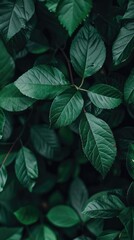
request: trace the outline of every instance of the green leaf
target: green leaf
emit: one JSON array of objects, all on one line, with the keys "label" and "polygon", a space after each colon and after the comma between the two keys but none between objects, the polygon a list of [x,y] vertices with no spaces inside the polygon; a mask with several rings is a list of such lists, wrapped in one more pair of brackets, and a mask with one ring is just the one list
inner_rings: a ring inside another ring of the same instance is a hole
[{"label": "green leaf", "polygon": [[7,173],[6,169],[4,165],[3,164],[0,168],[0,192],[2,192],[5,185],[7,181],[7,176],[8,178]]},{"label": "green leaf", "polygon": [[117,89],[109,85],[105,84],[99,84],[92,86],[88,91],[88,95],[92,103],[96,106],[100,108],[107,109],[112,109],[117,107],[121,104],[122,100],[122,96],[121,92]]},{"label": "green leaf", "polygon": [[0,227],[0,239],[3,240],[21,240],[22,236],[22,230],[23,230],[22,228],[18,228],[4,227]]},{"label": "green leaf", "polygon": [[127,191],[127,201],[129,206],[133,206],[134,200],[134,182],[132,182],[129,187]]},{"label": "green leaf", "polygon": [[25,96],[16,88],[14,84],[9,84],[3,88],[0,92],[0,107],[1,107],[6,110],[9,111],[13,112],[22,111],[26,109],[32,105],[35,101],[34,99],[31,99]]},{"label": "green leaf", "polygon": [[75,37],[72,43],[70,51],[70,55],[72,64],[77,74],[83,78],[89,77],[90,76],[97,72],[103,65],[106,57],[106,50],[103,42],[100,36],[95,28],[90,25],[86,24],[79,31]]},{"label": "green leaf", "polygon": [[19,152],[16,159],[15,165],[15,169],[16,175],[21,184],[25,187],[29,189],[29,191],[32,191],[33,187],[35,186],[36,180],[38,176],[38,168],[37,161],[34,155],[28,148],[24,147],[22,147]]},{"label": "green leaf", "polygon": [[43,156],[49,159],[53,159],[55,156],[60,150],[60,146],[59,141],[54,130],[49,128],[49,126],[44,124],[40,125],[36,125],[31,128],[31,139],[34,147],[37,152]]},{"label": "green leaf", "polygon": [[38,221],[39,217],[39,213],[37,209],[36,207],[35,209],[35,207],[31,205],[27,205],[27,206],[22,207],[18,209],[18,210],[14,212],[14,214],[19,222],[25,225],[30,225]]},{"label": "green leaf", "polygon": [[7,41],[9,40],[19,32],[23,29],[24,30],[26,29],[27,23],[32,17],[34,15],[35,9],[33,0],[28,0],[30,1],[24,0],[2,0],[0,3],[0,31],[1,35],[3,35],[5,40]]},{"label": "green leaf", "polygon": [[96,169],[96,170],[100,172],[103,177],[107,174],[111,167],[115,159],[116,153],[116,144],[112,133],[107,123],[100,119],[92,115],[93,114],[86,113],[81,120],[79,128],[81,140],[82,142],[83,150],[85,154],[91,163]]},{"label": "green leaf", "polygon": [[129,174],[134,180],[134,144],[130,144],[129,147],[127,157],[127,169],[129,173]]},{"label": "green leaf", "polygon": [[72,34],[79,25],[86,17],[90,12],[92,7],[92,0],[80,0],[82,1],[76,0],[60,0],[60,1],[57,8],[57,12],[60,23],[66,28],[70,36],[72,35]]},{"label": "green leaf", "polygon": [[111,194],[103,193],[102,191],[102,195],[97,197],[94,199],[89,200],[87,204],[84,209],[83,214],[85,214],[91,218],[100,218],[105,219],[114,217],[119,215],[119,214],[122,210],[125,207],[123,203],[117,196]]},{"label": "green leaf", "polygon": [[134,238],[134,226],[133,228],[134,224],[134,207],[127,207],[123,209],[119,216],[119,218],[122,223],[123,224],[128,235],[130,240],[133,240]]},{"label": "green leaf", "polygon": [[131,54],[134,47],[134,26],[133,22],[127,24],[121,28],[119,33],[115,41],[114,42],[112,49],[113,59],[113,65],[116,66],[120,66],[120,65],[128,60]]},{"label": "green leaf", "polygon": [[51,209],[50,210],[47,215],[47,217],[51,223],[58,227],[70,227],[74,226],[80,222],[80,220],[77,214],[71,207],[64,205],[60,205],[58,206],[57,206]]},{"label": "green leaf", "polygon": [[134,103],[134,70],[133,68],[127,80],[126,81],[124,88],[124,95],[125,101],[129,104]]},{"label": "green leaf", "polygon": [[104,220],[102,219],[90,219],[90,221],[88,217],[88,219],[89,220],[86,224],[86,227],[91,233],[97,237],[98,236],[103,232],[104,224]]},{"label": "green leaf", "polygon": [[78,213],[81,218],[82,220],[83,218],[83,217],[81,213],[82,210],[85,204],[88,199],[88,192],[82,180],[78,178],[74,180],[71,185],[69,193],[70,199],[71,204]]},{"label": "green leaf", "polygon": [[0,112],[0,139],[4,138],[3,137],[5,124],[6,122],[6,118],[4,113],[1,109]]},{"label": "green leaf", "polygon": [[14,83],[16,87],[20,90],[21,93],[29,97],[37,99],[45,99],[45,98],[49,99],[53,98],[65,90],[69,87],[69,82],[66,81],[64,76],[57,68],[50,66],[41,65],[39,66],[33,67],[33,68],[29,70],[18,78],[18,80]]},{"label": "green leaf", "polygon": [[60,0],[47,0],[45,4],[45,5],[48,9],[50,12],[56,12],[56,9],[58,5],[59,1]]},{"label": "green leaf", "polygon": [[6,49],[6,48],[2,40],[0,40],[0,54],[1,52],[0,57],[0,87],[3,87],[4,86],[13,78],[14,74],[15,64],[13,58],[11,57]]},{"label": "green leaf", "polygon": [[134,19],[134,1],[133,0],[129,0],[126,12],[125,13],[123,16],[123,19]]},{"label": "green leaf", "polygon": [[120,232],[118,231],[104,231],[98,238],[97,236],[97,240],[117,240]]},{"label": "green leaf", "polygon": [[60,95],[55,98],[51,106],[50,113],[50,121],[51,125],[55,127],[59,127],[66,126],[70,124],[80,115],[84,102],[80,92],[74,89],[71,89],[67,90]]},{"label": "green leaf", "polygon": [[31,235],[34,240],[56,240],[57,238],[55,233],[52,229],[47,226],[43,225],[38,225],[40,226],[35,227]]}]

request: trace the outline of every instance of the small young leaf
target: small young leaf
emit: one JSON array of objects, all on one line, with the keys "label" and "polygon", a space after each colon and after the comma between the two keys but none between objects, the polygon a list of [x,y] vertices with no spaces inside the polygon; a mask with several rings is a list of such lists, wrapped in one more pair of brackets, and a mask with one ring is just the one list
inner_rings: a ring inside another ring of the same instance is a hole
[{"label": "small young leaf", "polygon": [[129,173],[129,174],[134,180],[134,144],[130,144],[128,151],[127,158],[127,169]]},{"label": "small young leaf", "polygon": [[80,221],[80,220],[77,214],[71,207],[64,205],[61,205],[57,206],[53,208],[48,212],[47,217],[51,223],[55,225],[55,226],[62,227],[71,227],[79,223]]},{"label": "small young leaf", "polygon": [[22,147],[19,152],[16,159],[15,165],[15,169],[16,175],[21,184],[25,187],[29,189],[29,191],[32,191],[33,187],[35,186],[36,180],[38,176],[38,168],[37,161],[33,153],[28,148],[24,147]]},{"label": "small young leaf", "polygon": [[34,99],[29,98],[25,96],[16,88],[14,84],[10,84],[6,86],[0,91],[0,107],[1,107],[6,110],[9,111],[13,112],[22,111],[26,109],[32,105],[35,101]]},{"label": "small young leaf", "polygon": [[24,0],[2,0],[0,3],[0,32],[4,37],[7,42],[9,40],[18,33],[21,29],[25,29],[28,21],[31,19],[34,14],[35,10],[34,4],[33,0],[28,0],[30,1]]},{"label": "small young leaf", "polygon": [[3,111],[1,109],[0,112],[0,139],[2,139],[4,131],[4,129],[6,121],[5,115]]},{"label": "small young leaf", "polygon": [[100,36],[95,28],[90,25],[86,24],[79,31],[75,37],[72,43],[70,51],[70,55],[72,64],[77,74],[83,78],[85,78],[90,76],[97,72],[103,65],[106,57],[106,51],[105,46]]},{"label": "small young leaf", "polygon": [[37,221],[39,218],[39,213],[37,209],[36,207],[35,209],[35,207],[31,205],[27,205],[27,206],[19,208],[18,210],[14,212],[14,214],[20,223],[24,224],[25,225],[30,225],[36,222],[37,222]]},{"label": "small young leaf", "polygon": [[45,98],[49,99],[53,98],[65,90],[69,87],[69,82],[66,81],[64,76],[57,68],[50,66],[41,65],[39,66],[33,67],[33,68],[29,70],[18,78],[18,80],[14,82],[15,86],[19,89],[21,93],[29,97],[37,99],[45,99]]},{"label": "small young leaf", "polygon": [[33,145],[38,153],[45,157],[49,159],[53,159],[55,157],[56,153],[58,153],[60,149],[60,145],[58,139],[54,130],[49,128],[49,126],[48,126],[44,124],[40,125],[36,125],[31,128],[31,138]]},{"label": "small young leaf", "polygon": [[116,144],[112,133],[107,123],[100,119],[92,115],[93,114],[86,113],[81,120],[79,128],[80,132],[81,141],[82,141],[83,150],[85,154],[93,166],[100,172],[103,177],[107,174],[111,167],[115,159],[116,153]]},{"label": "small young leaf", "polygon": [[104,231],[101,235],[97,237],[97,240],[117,240],[120,232],[118,231]]},{"label": "small young leaf", "polygon": [[74,89],[71,89],[67,90],[60,95],[55,98],[51,106],[50,113],[50,122],[52,126],[56,127],[60,127],[65,126],[70,124],[78,117],[81,112],[84,102],[80,92],[79,92]]},{"label": "small young leaf", "polygon": [[57,12],[60,23],[66,28],[70,36],[72,35],[72,34],[78,26],[85,18],[90,12],[92,7],[92,0],[80,0],[82,1],[76,0],[60,0],[57,8]]},{"label": "small young leaf", "polygon": [[0,168],[0,192],[2,192],[7,180],[7,176],[8,178],[7,173],[5,166],[3,164]]},{"label": "small young leaf", "polygon": [[133,22],[129,23],[128,23],[120,29],[120,31],[115,41],[114,42],[112,49],[113,59],[113,65],[116,66],[120,66],[120,65],[128,60],[131,54],[134,47],[134,26]]},{"label": "small young leaf", "polygon": [[105,84],[99,84],[92,86],[88,91],[88,95],[92,103],[96,106],[100,108],[107,109],[112,109],[117,107],[121,104],[122,100],[122,96],[121,92],[117,89],[109,85]]},{"label": "small young leaf", "polygon": [[103,194],[102,192],[102,196],[97,197],[94,199],[89,200],[87,204],[84,209],[83,214],[85,214],[89,216],[91,218],[103,218],[105,219],[114,217],[119,215],[119,214],[125,206],[121,200],[116,196],[111,194]]},{"label": "small young leaf", "polygon": [[129,104],[133,103],[134,105],[134,70],[133,68],[127,80],[126,81],[124,88],[124,95],[125,101]]}]

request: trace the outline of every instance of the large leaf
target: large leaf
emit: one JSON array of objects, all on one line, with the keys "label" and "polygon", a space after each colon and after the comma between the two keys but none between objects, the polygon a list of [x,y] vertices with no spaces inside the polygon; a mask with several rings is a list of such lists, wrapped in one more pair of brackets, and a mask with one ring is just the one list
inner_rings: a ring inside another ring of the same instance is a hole
[{"label": "large leaf", "polygon": [[118,66],[123,63],[127,61],[129,58],[131,54],[134,47],[134,26],[133,22],[127,24],[121,28],[119,33],[115,41],[114,42],[112,49],[113,58],[113,62],[114,66]]},{"label": "large leaf", "polygon": [[2,87],[6,85],[12,78],[14,76],[14,72],[15,66],[13,58],[10,56],[6,49],[2,40],[0,40],[0,87]]},{"label": "large leaf", "polygon": [[33,68],[29,70],[21,76],[18,79],[14,84],[19,89],[21,93],[29,97],[37,99],[43,99],[47,98],[49,99],[53,98],[60,93],[68,88],[69,84],[70,83],[66,81],[64,76],[57,68],[50,66],[41,65],[39,66],[33,67]]},{"label": "large leaf", "polygon": [[15,165],[15,169],[16,175],[21,184],[25,187],[29,189],[29,191],[32,191],[33,187],[35,186],[36,180],[38,176],[38,170],[37,161],[35,157],[31,151],[27,148],[26,147],[22,147],[19,152],[16,159]]},{"label": "large leaf", "polygon": [[51,106],[50,113],[50,122],[52,126],[56,127],[60,127],[65,126],[70,124],[78,117],[81,112],[84,102],[83,97],[82,99],[81,93],[74,89],[70,89],[68,90],[67,90],[60,95],[55,98]]},{"label": "large leaf", "polygon": [[96,106],[100,108],[109,109],[111,109],[115,108],[121,104],[122,100],[122,96],[121,92],[117,89],[109,85],[105,84],[99,84],[92,86],[88,91],[88,95],[92,103]]},{"label": "large leaf", "polygon": [[133,68],[127,80],[126,81],[124,88],[124,97],[126,102],[130,104],[133,103],[134,103],[134,70]]},{"label": "large leaf", "polygon": [[128,151],[127,158],[127,169],[129,173],[129,174],[134,180],[134,144],[130,144]]},{"label": "large leaf", "polygon": [[58,5],[57,12],[59,20],[67,30],[70,36],[71,35],[74,31],[82,21],[88,15],[91,10],[92,6],[92,0],[80,0],[82,1],[76,0],[60,0],[60,1]]},{"label": "large leaf", "polygon": [[8,111],[14,111],[12,112],[22,111],[26,109],[32,105],[35,101],[34,99],[29,98],[25,96],[16,88],[14,84],[10,84],[6,86],[0,91],[0,107]]},{"label": "large leaf", "polygon": [[102,191],[102,195],[99,196],[94,199],[89,200],[87,204],[84,209],[83,214],[85,214],[89,216],[91,218],[103,218],[105,219],[113,217],[120,215],[119,214],[125,206],[121,200],[116,196],[111,194],[103,193]]},{"label": "large leaf", "polygon": [[22,237],[22,230],[23,230],[22,228],[18,228],[4,227],[0,227],[0,239],[3,240],[20,240]]},{"label": "large leaf", "polygon": [[22,207],[15,211],[14,214],[19,222],[25,225],[30,225],[36,222],[37,222],[37,221],[39,218],[39,213],[37,209],[36,207],[35,209],[35,207],[31,205],[27,205],[27,206]]},{"label": "large leaf", "polygon": [[97,31],[93,26],[86,24],[85,24],[80,30],[75,37],[72,43],[70,51],[70,55],[72,64],[74,68],[78,75],[79,75],[83,78],[85,78],[92,75],[98,71],[103,65],[106,57],[106,50],[103,42],[100,36]]},{"label": "large leaf", "polygon": [[31,139],[35,148],[38,153],[47,158],[50,159],[56,158],[56,153],[59,153],[60,147],[60,145],[58,139],[54,130],[49,128],[49,126],[44,124],[40,125],[36,125],[31,128]]},{"label": "large leaf", "polygon": [[0,192],[4,190],[3,189],[6,183],[7,179],[7,173],[6,169],[4,165],[3,164],[0,168]]},{"label": "large leaf", "polygon": [[126,12],[125,13],[123,16],[123,19],[134,19],[134,1],[133,0],[129,0]]},{"label": "large leaf", "polygon": [[7,41],[9,40],[18,33],[21,29],[25,29],[28,21],[31,19],[34,14],[35,10],[34,4],[33,0],[28,0],[30,1],[24,0],[1,0],[0,5],[0,33],[5,37],[3,38]]},{"label": "large leaf", "polygon": [[110,169],[115,159],[116,153],[116,144],[112,133],[107,123],[100,119],[92,115],[93,114],[86,113],[81,120],[79,129],[80,131],[80,135],[84,152],[87,157],[93,166],[100,172],[102,176],[106,175]]},{"label": "large leaf", "polygon": [[53,208],[48,212],[47,217],[51,223],[52,223],[56,226],[61,227],[71,227],[79,223],[80,221],[80,220],[77,214],[71,207],[64,205],[61,205],[57,206]]},{"label": "large leaf", "polygon": [[128,235],[130,240],[133,240],[134,238],[134,207],[127,207],[123,209],[119,216],[119,218],[124,226],[126,231]]}]

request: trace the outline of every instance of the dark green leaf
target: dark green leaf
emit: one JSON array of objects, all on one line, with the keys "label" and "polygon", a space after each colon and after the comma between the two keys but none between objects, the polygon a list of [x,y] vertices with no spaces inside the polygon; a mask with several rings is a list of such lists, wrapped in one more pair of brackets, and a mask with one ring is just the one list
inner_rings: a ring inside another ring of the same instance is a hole
[{"label": "dark green leaf", "polygon": [[37,222],[37,221],[39,217],[39,213],[37,209],[36,207],[35,209],[35,207],[31,205],[27,205],[27,206],[22,207],[18,209],[18,210],[14,212],[14,214],[19,222],[25,225],[30,225],[36,222]]},{"label": "dark green leaf", "polygon": [[127,169],[129,173],[129,174],[134,180],[134,144],[130,144],[128,151],[127,158]]},{"label": "dark green leaf", "polygon": [[107,109],[112,109],[117,107],[121,104],[122,100],[122,96],[121,92],[117,89],[109,85],[105,84],[99,84],[92,86],[88,91],[88,95],[92,103],[96,106],[100,108]]},{"label": "dark green leaf", "polygon": [[14,76],[15,64],[13,59],[9,54],[2,40],[0,40],[0,54],[1,52],[0,57],[0,87],[2,87],[6,85],[13,77]]},{"label": "dark green leaf", "polygon": [[34,14],[35,10],[34,3],[32,0],[26,1],[28,0],[2,0],[0,3],[0,32],[4,37],[7,42],[9,40],[18,33],[21,29],[25,29],[28,21],[31,19]]},{"label": "dark green leaf", "polygon": [[104,231],[98,238],[97,236],[97,240],[117,240],[119,235],[119,232],[117,231]]},{"label": "dark green leaf", "polygon": [[55,226],[62,227],[71,227],[79,223],[80,221],[80,220],[77,214],[71,207],[64,205],[61,205],[57,206],[53,208],[48,212],[47,217],[51,223],[55,225]]},{"label": "dark green leaf", "polygon": [[70,124],[78,117],[81,112],[84,102],[83,97],[82,99],[81,93],[74,89],[69,89],[71,90],[67,90],[60,95],[55,98],[51,106],[50,113],[50,122],[52,126],[56,127],[60,127],[65,126]]},{"label": "dark green leaf", "polygon": [[91,218],[100,218],[105,219],[113,217],[118,216],[122,209],[125,207],[123,203],[117,196],[110,194],[105,193],[107,194],[102,193],[102,195],[97,197],[94,199],[89,200],[87,204],[84,209],[83,214],[85,214],[89,216]]},{"label": "dark green leaf", "polygon": [[107,174],[111,167],[115,159],[116,153],[116,144],[112,133],[108,125],[102,120],[92,115],[93,114],[86,113],[81,120],[80,125],[80,135],[84,152],[87,157],[93,166],[104,176]]},{"label": "dark green leaf", "polygon": [[134,26],[133,22],[127,24],[121,28],[119,33],[115,41],[114,42],[112,49],[113,58],[113,62],[114,66],[120,66],[120,65],[128,60],[132,52],[134,45]]},{"label": "dark green leaf", "polygon": [[103,42],[100,36],[95,28],[90,25],[86,24],[86,25],[82,27],[75,37],[72,43],[70,53],[71,61],[74,68],[78,75],[79,75],[83,78],[89,77],[90,76],[97,72],[103,65],[106,57],[106,50]]},{"label": "dark green leaf", "polygon": [[68,88],[69,84],[70,83],[66,81],[64,76],[57,68],[50,66],[41,65],[39,66],[34,67],[25,73],[20,77],[18,79],[14,84],[19,89],[21,93],[29,97],[37,99],[43,99],[47,98],[49,99],[53,98]]},{"label": "dark green leaf", "polygon": [[123,19],[134,19],[134,1],[133,0],[129,0],[126,12],[125,13],[123,16]]},{"label": "dark green leaf", "polygon": [[81,213],[82,210],[88,198],[88,193],[86,188],[82,180],[81,180],[77,178],[77,179],[74,180],[71,185],[69,194],[70,196],[70,200],[71,204],[78,213],[80,216],[82,220],[83,218],[83,217]]},{"label": "dark green leaf", "polygon": [[5,166],[3,164],[0,168],[0,192],[2,192],[7,180],[7,176],[8,178],[7,173]]},{"label": "dark green leaf", "polygon": [[85,18],[89,13],[91,11],[92,5],[92,0],[80,0],[82,1],[76,0],[60,0],[60,1],[58,5],[57,12],[60,23],[66,28],[70,36],[78,26]]},{"label": "dark green leaf", "polygon": [[127,207],[123,209],[119,216],[119,218],[124,226],[128,235],[130,240],[133,240],[134,238],[134,226],[133,228],[134,224],[134,208],[132,207]]},{"label": "dark green leaf", "polygon": [[104,220],[102,219],[91,219],[86,223],[86,227],[93,235],[98,236],[102,233],[104,225]]},{"label": "dark green leaf", "polygon": [[[48,9],[50,12],[55,12],[58,4],[59,2],[59,0],[47,0],[45,4],[45,5]],[[43,1],[44,1],[45,0],[43,0]]]},{"label": "dark green leaf", "polygon": [[129,205],[133,206],[134,200],[134,182],[132,182],[129,187],[127,193],[127,201]]},{"label": "dark green leaf", "polygon": [[14,84],[10,84],[6,86],[0,91],[0,107],[1,107],[6,110],[9,111],[13,112],[22,111],[26,109],[32,105],[35,101],[34,99],[29,98],[25,96],[16,88]]},{"label": "dark green leaf", "polygon": [[22,230],[24,229],[20,228],[16,228],[6,227],[1,227],[0,230],[0,239],[3,240],[21,240],[22,236]]},{"label": "dark green leaf", "polygon": [[134,70],[133,68],[127,80],[126,81],[124,88],[124,95],[125,101],[129,104],[133,103],[134,105]]},{"label": "dark green leaf", "polygon": [[25,187],[29,189],[29,191],[32,191],[33,187],[35,186],[36,180],[38,176],[38,170],[37,161],[33,153],[28,148],[24,147],[22,147],[19,152],[16,159],[15,165],[15,169],[16,175],[21,184]]},{"label": "dark green leaf", "polygon": [[43,225],[38,225],[40,226],[35,227],[31,235],[31,237],[35,240],[56,240],[57,238],[55,233],[52,229],[47,226]]},{"label": "dark green leaf", "polygon": [[5,123],[6,121],[4,112],[1,110],[0,111],[0,139],[4,138],[3,137],[4,129]]},{"label": "dark green leaf", "polygon": [[60,149],[60,145],[57,137],[55,131],[49,128],[50,127],[44,124],[43,124],[41,125],[36,125],[32,127],[31,132],[31,139],[35,148],[38,153],[45,157],[49,159],[53,159],[54,158],[56,153],[58,153]]}]

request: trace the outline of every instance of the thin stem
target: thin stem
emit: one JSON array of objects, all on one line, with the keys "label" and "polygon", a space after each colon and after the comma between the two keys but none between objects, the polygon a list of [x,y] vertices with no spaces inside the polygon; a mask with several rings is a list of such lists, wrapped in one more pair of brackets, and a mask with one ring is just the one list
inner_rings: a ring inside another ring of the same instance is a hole
[{"label": "thin stem", "polygon": [[79,88],[81,88],[84,82],[84,77],[83,77],[80,85]]},{"label": "thin stem", "polygon": [[84,89],[79,87],[78,89],[85,92],[88,92],[88,90]]},{"label": "thin stem", "polygon": [[70,76],[71,81],[74,86],[74,82],[72,72],[70,61],[65,53],[63,49],[60,48],[60,50],[62,53],[67,63]]}]

